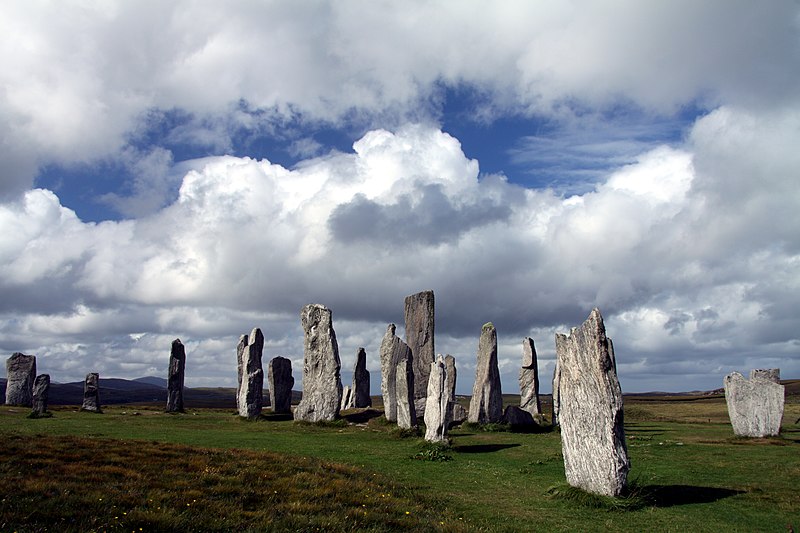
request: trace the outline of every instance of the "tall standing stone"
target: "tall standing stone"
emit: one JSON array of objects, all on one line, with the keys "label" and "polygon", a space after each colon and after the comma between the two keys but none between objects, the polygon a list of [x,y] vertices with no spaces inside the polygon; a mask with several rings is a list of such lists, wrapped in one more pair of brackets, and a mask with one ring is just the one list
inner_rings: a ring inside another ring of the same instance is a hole
[{"label": "tall standing stone", "polygon": [[559,392],[560,382],[560,374],[558,364],[558,360],[556,359],[553,376],[552,385],[552,395],[551,410],[552,408],[551,422],[554,427],[559,426],[558,418],[560,406],[560,396]]},{"label": "tall standing stone", "polygon": [[237,401],[239,415],[251,419],[257,418],[261,415],[263,404],[263,382],[264,376],[262,362],[264,338],[261,328],[254,328],[247,340],[247,344],[242,349],[242,379]]},{"label": "tall standing stone", "polygon": [[9,357],[6,362],[7,377],[5,403],[7,405],[31,407],[33,402],[33,387],[36,376],[36,357],[32,355],[27,355],[17,352]]},{"label": "tall standing stone", "polygon": [[292,368],[290,359],[282,357],[275,357],[268,363],[268,384],[271,404],[273,412],[285,414],[291,412],[291,407],[292,389],[294,385],[294,379],[292,375]]},{"label": "tall standing stone", "polygon": [[404,308],[406,342],[411,350],[414,376],[414,396],[417,413],[421,416],[424,412],[428,379],[432,363],[435,359],[434,334],[434,294],[432,290],[428,290],[405,297]]},{"label": "tall standing stone", "polygon": [[482,328],[479,344],[477,357],[476,376],[469,408],[468,421],[472,423],[493,423],[500,422],[503,416],[502,395],[497,353],[497,337],[496,330],[492,323],[485,323]]},{"label": "tall standing stone", "polygon": [[445,369],[445,389],[448,393],[449,400],[448,407],[448,421],[452,424],[459,424],[467,420],[467,411],[463,406],[457,403],[456,396],[457,373],[455,360],[454,356],[447,354],[444,359]]},{"label": "tall standing stone", "polygon": [[[397,356],[397,362],[395,371],[396,409],[396,419],[398,427],[406,429],[417,427],[417,414],[414,397],[415,383],[416,378],[413,368],[411,350],[403,343],[400,347]],[[406,349],[402,349],[404,345]]]},{"label": "tall standing stone", "polygon": [[301,401],[295,410],[294,419],[312,422],[334,420],[339,414],[343,389],[340,374],[341,366],[336,336],[333,328],[331,310],[320,304],[308,304],[301,310],[301,321],[304,332],[304,348],[303,393]]},{"label": "tall standing stone", "polygon": [[84,385],[84,395],[81,410],[100,413],[102,412],[99,394],[99,373],[90,373],[86,375]]},{"label": "tall standing stone", "polygon": [[370,373],[366,367],[366,352],[364,348],[360,347],[357,353],[354,371],[352,392],[354,408],[362,408],[371,407],[372,404],[370,394]]},{"label": "tall standing stone", "polygon": [[237,358],[238,383],[236,395],[237,411],[241,410],[239,399],[241,392],[244,369],[243,368],[243,362],[244,352],[249,342],[249,336],[246,334],[242,334],[239,339],[236,350]]},{"label": "tall standing stone", "polygon": [[756,369],[751,371],[749,380],[745,379],[740,373],[734,372],[726,376],[724,380],[724,387],[729,416],[734,432],[737,436],[758,437],[777,436],[780,431],[784,408],[784,386],[779,384],[779,369]]},{"label": "tall standing stone", "polygon": [[424,417],[426,429],[425,440],[432,442],[447,442],[446,434],[450,423],[450,418],[452,411],[452,403],[451,396],[447,381],[447,367],[442,356],[438,355],[436,361],[431,364],[426,400],[426,407]]},{"label": "tall standing stone", "polygon": [[[410,362],[412,358],[410,349],[406,343],[395,335],[396,328],[395,324],[389,324],[380,347],[381,371],[381,392],[383,397],[384,411],[387,421],[397,422],[397,366],[402,359]],[[413,385],[412,387],[412,398],[413,396]]]},{"label": "tall standing stone", "polygon": [[168,372],[168,395],[167,399],[166,412],[184,412],[183,393],[184,383],[185,361],[186,357],[185,352],[185,348],[180,339],[176,339],[172,342]]},{"label": "tall standing stone", "polygon": [[537,415],[541,414],[541,406],[539,396],[539,388],[538,365],[535,347],[533,339],[526,337],[523,341],[523,358],[522,365],[519,376],[520,392],[520,408],[528,412],[532,415]]},{"label": "tall standing stone", "polygon": [[623,426],[623,398],[616,371],[616,366],[612,341],[607,337],[602,317],[599,310],[595,308],[584,323],[578,328],[572,328],[570,335],[556,334],[557,373],[558,385],[558,421],[561,428],[562,450],[568,484],[587,491],[608,496],[618,496],[625,490],[630,463],[628,459]]},{"label": "tall standing stone", "polygon": [[33,388],[33,395],[32,414],[35,416],[41,416],[47,414],[48,406],[50,382],[50,378],[49,374],[43,374],[36,377]]}]

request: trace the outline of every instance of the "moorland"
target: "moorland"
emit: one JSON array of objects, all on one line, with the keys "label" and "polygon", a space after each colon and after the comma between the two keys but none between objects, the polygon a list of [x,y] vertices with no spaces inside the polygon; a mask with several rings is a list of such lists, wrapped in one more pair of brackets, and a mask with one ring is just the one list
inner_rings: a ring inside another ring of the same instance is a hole
[{"label": "moorland", "polygon": [[[500,425],[485,428],[466,425],[452,429],[450,447],[427,445],[417,433],[398,430],[383,419],[379,397],[374,397],[375,408],[345,411],[340,420],[324,424],[304,424],[268,412],[256,422],[240,419],[230,407],[192,406],[189,401],[184,414],[165,414],[161,403],[105,405],[103,414],[80,412],[75,405],[51,406],[52,418],[30,419],[26,408],[0,407],[0,531],[9,531],[489,531],[792,531],[800,528],[800,506],[796,483],[800,476],[800,380],[785,380],[787,395],[781,436],[763,439],[735,438],[728,420],[724,397],[718,394],[637,395],[625,396],[625,429],[631,463],[630,494],[615,501],[570,490],[566,484],[558,431],[515,433]],[[519,399],[506,395],[507,404]]]}]

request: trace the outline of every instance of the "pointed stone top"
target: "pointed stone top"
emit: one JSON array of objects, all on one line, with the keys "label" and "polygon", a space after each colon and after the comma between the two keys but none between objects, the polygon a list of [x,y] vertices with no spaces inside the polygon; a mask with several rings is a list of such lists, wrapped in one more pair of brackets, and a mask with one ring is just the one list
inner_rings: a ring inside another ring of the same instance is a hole
[{"label": "pointed stone top", "polygon": [[482,327],[482,331],[490,330],[495,329],[495,328],[492,322],[486,322]]},{"label": "pointed stone top", "polygon": [[176,339],[172,341],[173,346],[176,345],[182,345],[181,339],[177,338]]}]

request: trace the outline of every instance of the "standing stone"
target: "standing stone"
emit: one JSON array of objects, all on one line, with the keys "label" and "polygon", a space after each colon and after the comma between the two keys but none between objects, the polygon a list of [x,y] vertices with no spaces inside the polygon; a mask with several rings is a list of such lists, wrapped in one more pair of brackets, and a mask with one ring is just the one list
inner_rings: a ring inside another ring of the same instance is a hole
[{"label": "standing stone", "polygon": [[366,367],[366,350],[362,347],[358,349],[354,371],[352,393],[354,408],[366,408],[372,405],[370,394],[370,373]]},{"label": "standing stone", "polygon": [[404,309],[406,342],[411,350],[414,376],[414,395],[416,411],[421,417],[424,413],[427,386],[431,365],[435,360],[434,341],[434,294],[432,290],[427,290],[406,297]]},{"label": "standing stone", "polygon": [[410,429],[417,426],[417,413],[414,398],[415,382],[415,378],[412,362],[412,357],[410,349],[406,345],[405,350],[401,349],[398,353],[398,360],[395,371],[396,381],[395,389],[396,391],[396,419],[398,427],[406,429]]},{"label": "standing stone", "polygon": [[381,390],[383,398],[384,411],[387,421],[393,422],[397,422],[397,389],[396,391],[397,377],[396,373],[398,365],[401,360],[406,360],[411,361],[412,358],[410,349],[406,343],[395,335],[396,328],[395,324],[389,324],[381,344],[380,350],[381,368]]},{"label": "standing stone", "polygon": [[541,414],[541,406],[539,396],[539,389],[538,366],[535,347],[533,339],[526,337],[523,341],[523,361],[519,376],[520,392],[520,408],[528,412],[532,415],[537,415]]},{"label": "standing stone", "polygon": [[268,384],[271,404],[273,413],[291,413],[291,407],[292,389],[294,385],[294,380],[292,373],[291,360],[283,357],[275,357],[268,363]]},{"label": "standing stone", "polygon": [[623,426],[623,398],[616,371],[616,366],[612,341],[607,338],[602,317],[599,310],[595,308],[584,323],[578,328],[572,328],[570,335],[556,334],[555,338],[557,359],[558,401],[558,421],[561,428],[562,450],[568,484],[587,491],[608,496],[619,496],[625,488],[630,464],[628,459]]},{"label": "standing stone", "polygon": [[102,413],[99,395],[99,373],[90,373],[85,376],[84,391],[84,396],[81,410],[86,411]]},{"label": "standing stone", "polygon": [[261,415],[263,404],[263,371],[262,360],[264,337],[260,328],[254,328],[247,340],[247,344],[242,347],[242,379],[237,401],[239,416],[254,419]]},{"label": "standing stone", "polygon": [[347,386],[343,386],[341,403],[340,407],[340,411],[351,409],[353,404],[352,401],[353,397],[351,388],[348,384]]},{"label": "standing stone", "polygon": [[431,442],[447,442],[446,434],[450,423],[449,416],[452,411],[451,405],[450,392],[448,388],[446,366],[445,361],[439,354],[436,361],[431,364],[428,383],[424,418],[426,429],[425,440]]},{"label": "standing stone", "polygon": [[472,423],[493,423],[500,422],[503,416],[502,405],[502,395],[497,353],[497,339],[496,330],[492,323],[485,323],[482,328],[479,344],[477,357],[476,376],[469,408],[468,421]]},{"label": "standing stone", "polygon": [[737,436],[752,437],[778,436],[784,409],[784,386],[779,384],[779,369],[757,369],[750,372],[750,380],[745,379],[740,373],[734,372],[726,376],[724,380],[724,387],[729,416],[734,432]]},{"label": "standing stone", "polygon": [[33,388],[33,405],[32,414],[35,416],[47,415],[50,383],[50,378],[49,374],[43,374],[36,377]]},{"label": "standing stone", "polygon": [[17,352],[7,359],[6,363],[7,377],[5,403],[7,405],[31,407],[33,402],[32,396],[34,381],[36,377],[36,357],[32,355],[27,355]]},{"label": "standing stone", "polygon": [[170,359],[168,371],[168,395],[167,399],[166,412],[184,412],[183,395],[184,382],[185,360],[185,348],[180,339],[175,339],[172,343],[171,348]]},{"label": "standing stone", "polygon": [[243,358],[245,349],[249,343],[249,336],[246,334],[242,334],[239,339],[236,350],[237,359],[238,382],[236,395],[237,411],[241,411],[241,406],[239,402],[239,399],[241,392],[243,376],[244,371],[243,366]]},{"label": "standing stone", "polygon": [[554,427],[558,426],[558,417],[560,405],[560,397],[559,393],[560,381],[560,376],[558,364],[558,360],[556,359],[553,376],[552,387],[552,401],[551,410],[552,408],[551,422]]},{"label": "standing stone", "polygon": [[340,362],[337,339],[332,324],[332,311],[321,304],[308,304],[301,310],[301,321],[304,332],[303,396],[294,413],[295,419],[313,422],[334,420],[339,414],[343,388],[340,375]]},{"label": "standing stone", "polygon": [[531,413],[517,406],[509,405],[505,409],[503,415],[503,422],[514,428],[522,428],[534,426],[536,423]]},{"label": "standing stone", "polygon": [[444,359],[445,369],[445,389],[448,393],[449,398],[447,419],[451,425],[459,424],[467,420],[467,413],[463,406],[457,403],[456,398],[456,386],[457,372],[454,356],[447,354]]}]

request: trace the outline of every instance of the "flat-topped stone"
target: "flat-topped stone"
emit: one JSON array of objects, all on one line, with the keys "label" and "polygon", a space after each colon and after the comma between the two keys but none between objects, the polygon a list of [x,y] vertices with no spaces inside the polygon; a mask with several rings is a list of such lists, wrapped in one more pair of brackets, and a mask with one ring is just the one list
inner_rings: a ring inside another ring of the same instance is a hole
[{"label": "flat-topped stone", "polygon": [[84,385],[84,395],[81,410],[86,411],[100,413],[102,412],[99,391],[99,373],[90,373],[86,375]]},{"label": "flat-topped stone", "polygon": [[271,407],[273,412],[277,414],[285,414],[291,412],[291,407],[292,389],[294,385],[294,379],[292,375],[292,367],[290,359],[278,356],[269,361],[268,368],[268,383]]},{"label": "flat-topped stone", "polygon": [[477,356],[476,375],[467,419],[471,423],[496,423],[501,421],[503,416],[502,405],[502,394],[497,355],[497,336],[495,326],[491,323],[487,323],[482,327]]},{"label": "flat-topped stone", "polygon": [[435,325],[435,318],[434,311],[435,307],[434,294],[432,290],[426,290],[406,297],[404,304],[405,327],[406,341],[411,351],[414,376],[414,393],[416,412],[421,417],[424,413],[428,379],[431,366],[435,359],[435,341],[434,337]]},{"label": "flat-topped stone", "polygon": [[31,407],[33,402],[33,388],[36,377],[36,357],[32,355],[27,355],[17,352],[9,357],[6,362],[7,380],[6,386],[5,403],[7,405]]},{"label": "flat-topped stone", "polygon": [[778,369],[757,369],[752,371],[750,380],[745,379],[741,373],[734,372],[726,376],[723,383],[729,416],[734,432],[737,436],[754,437],[779,436],[784,409],[785,393],[784,386],[779,384],[780,375]]}]

